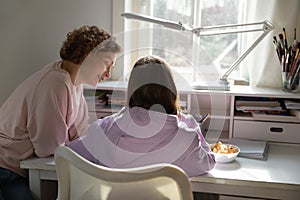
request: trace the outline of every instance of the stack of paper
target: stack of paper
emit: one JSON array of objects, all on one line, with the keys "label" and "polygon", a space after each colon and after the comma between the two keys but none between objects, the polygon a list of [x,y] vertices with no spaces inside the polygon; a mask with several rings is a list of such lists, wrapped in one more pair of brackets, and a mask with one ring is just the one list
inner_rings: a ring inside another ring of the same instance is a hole
[{"label": "stack of paper", "polygon": [[257,159],[261,159],[263,160],[267,158],[268,148],[268,142],[266,141],[251,140],[236,138],[232,138],[229,143],[238,146],[240,149],[240,153],[237,155],[240,157],[253,158]]},{"label": "stack of paper", "polygon": [[288,122],[295,122],[299,123],[300,122],[300,118],[297,117],[295,113],[295,112],[288,111],[284,110],[286,111],[276,112],[278,113],[266,112],[251,112],[252,114],[253,119],[258,120],[267,121],[271,121]]},{"label": "stack of paper", "polygon": [[293,115],[299,119],[300,121],[300,109],[291,109],[290,111],[292,115]]},{"label": "stack of paper", "polygon": [[269,111],[273,110],[274,111],[279,111],[283,109],[278,101],[253,101],[237,100],[236,103],[236,110],[245,112],[260,111]]},{"label": "stack of paper", "polygon": [[300,109],[300,102],[299,101],[295,101],[285,100],[284,103],[287,109]]}]

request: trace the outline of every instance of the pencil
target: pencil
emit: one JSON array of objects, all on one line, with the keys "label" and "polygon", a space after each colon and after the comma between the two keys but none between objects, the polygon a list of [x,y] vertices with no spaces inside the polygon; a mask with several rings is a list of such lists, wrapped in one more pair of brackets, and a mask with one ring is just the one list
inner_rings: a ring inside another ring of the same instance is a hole
[{"label": "pencil", "polygon": [[287,38],[285,28],[283,28],[283,32],[284,44],[285,48],[288,49]]},{"label": "pencil", "polygon": [[290,68],[289,59],[289,54],[285,54],[287,55],[286,58],[285,63],[286,61],[285,66],[286,67],[284,67],[286,72],[289,72]]},{"label": "pencil", "polygon": [[300,68],[299,61],[297,63],[297,68],[296,66],[295,72],[296,73],[292,74],[290,87],[292,88],[293,87],[295,82],[297,78],[298,75],[299,77],[299,72]]},{"label": "pencil", "polygon": [[295,73],[296,69],[297,65],[296,67],[298,61],[299,53],[299,48],[297,48],[295,56],[291,64],[290,71],[291,73]]},{"label": "pencil", "polygon": [[296,27],[294,30],[294,39],[292,47],[293,53],[295,53],[298,46],[298,41],[296,37]]},{"label": "pencil", "polygon": [[286,57],[284,49],[284,39],[282,38],[284,38],[283,34],[279,34],[279,39],[278,44],[279,42],[278,46],[280,46],[280,50],[282,56],[283,54],[285,58]]},{"label": "pencil", "polygon": [[278,57],[279,61],[280,62],[281,62],[281,58],[280,51],[278,48],[276,41],[274,39],[273,43]]},{"label": "pencil", "polygon": [[284,37],[282,33],[280,33],[279,36],[279,42],[283,50],[284,46]]}]

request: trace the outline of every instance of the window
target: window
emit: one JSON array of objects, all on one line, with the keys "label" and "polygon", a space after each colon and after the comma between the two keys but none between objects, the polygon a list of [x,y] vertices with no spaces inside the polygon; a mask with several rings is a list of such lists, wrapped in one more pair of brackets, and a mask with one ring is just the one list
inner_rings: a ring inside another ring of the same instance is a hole
[{"label": "window", "polygon": [[[127,66],[132,66],[133,62],[140,56],[150,54],[157,55],[163,58],[170,64],[172,68],[186,80],[191,81],[214,81],[219,79],[226,70],[238,57],[241,53],[241,37],[237,34],[227,34],[215,36],[201,36],[201,38],[190,32],[173,30],[151,23],[132,20],[125,20],[125,32],[126,38],[125,49],[130,49],[124,57]],[[243,23],[243,16],[245,5],[244,1],[238,0],[155,0],[139,0],[125,0],[125,12],[131,12],[155,17],[182,23],[186,26],[195,28],[198,27]],[[239,76],[239,67],[230,74],[229,78]],[[127,74],[130,69],[124,69]]]}]

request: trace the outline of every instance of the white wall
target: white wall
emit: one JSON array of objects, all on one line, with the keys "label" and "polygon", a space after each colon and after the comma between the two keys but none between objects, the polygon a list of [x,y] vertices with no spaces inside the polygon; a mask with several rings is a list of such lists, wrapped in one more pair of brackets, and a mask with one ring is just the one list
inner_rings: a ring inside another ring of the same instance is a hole
[{"label": "white wall", "polygon": [[112,33],[112,4],[111,0],[1,0],[0,3],[0,106],[18,84],[33,73],[47,64],[59,58],[59,50],[67,32],[71,31],[75,28],[85,24],[96,25]]}]

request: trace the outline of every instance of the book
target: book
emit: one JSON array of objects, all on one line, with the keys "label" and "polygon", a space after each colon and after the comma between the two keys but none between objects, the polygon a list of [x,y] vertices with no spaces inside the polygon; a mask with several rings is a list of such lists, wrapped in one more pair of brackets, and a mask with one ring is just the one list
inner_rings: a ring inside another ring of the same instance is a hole
[{"label": "book", "polygon": [[268,152],[268,146],[269,146],[267,141],[257,140],[252,140],[237,138],[231,138],[229,142],[231,144],[235,145],[240,148],[240,152],[238,155],[238,157],[242,157],[249,158],[265,160],[267,158]]},{"label": "book", "polygon": [[300,101],[296,101],[286,100],[284,102],[286,109],[300,109]]},{"label": "book", "polygon": [[259,112],[251,112],[253,119],[263,121],[270,121],[287,122],[300,122],[300,119],[296,116],[292,114],[291,113],[291,112],[287,110],[282,110],[284,111],[269,112],[271,111]]},{"label": "book", "polygon": [[245,112],[258,111],[280,111],[282,110],[282,106],[281,106],[280,102],[276,101],[254,101],[248,100],[250,101],[244,100],[237,100],[236,103],[236,110]]},{"label": "book", "polygon": [[271,107],[280,107],[280,103],[277,101],[255,101],[247,100],[249,101],[245,100],[237,100],[236,103],[237,106],[252,106],[259,107],[263,106],[266,107],[264,106]]},{"label": "book", "polygon": [[295,116],[300,120],[300,109],[292,109],[291,108],[290,113]]}]

